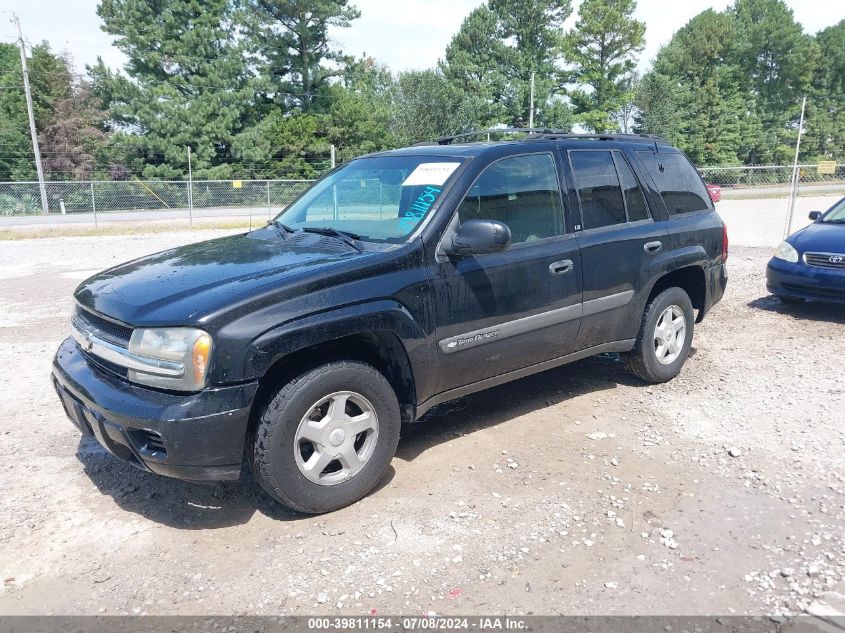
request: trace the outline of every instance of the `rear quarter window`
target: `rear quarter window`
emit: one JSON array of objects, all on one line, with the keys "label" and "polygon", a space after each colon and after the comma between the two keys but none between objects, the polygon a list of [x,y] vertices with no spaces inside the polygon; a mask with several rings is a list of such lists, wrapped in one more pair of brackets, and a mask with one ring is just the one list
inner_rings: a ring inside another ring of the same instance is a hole
[{"label": "rear quarter window", "polygon": [[683,154],[675,152],[656,152],[649,150],[637,152],[638,156],[660,192],[668,211],[672,215],[708,210],[712,210],[707,191],[698,173],[689,161]]}]

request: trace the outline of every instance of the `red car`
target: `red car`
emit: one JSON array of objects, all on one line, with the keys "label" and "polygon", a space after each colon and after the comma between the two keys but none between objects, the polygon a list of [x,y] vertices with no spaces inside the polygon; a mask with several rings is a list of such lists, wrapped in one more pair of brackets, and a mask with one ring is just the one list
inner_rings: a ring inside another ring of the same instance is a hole
[{"label": "red car", "polygon": [[705,183],[706,188],[708,192],[713,203],[719,202],[721,198],[721,188],[718,184]]}]

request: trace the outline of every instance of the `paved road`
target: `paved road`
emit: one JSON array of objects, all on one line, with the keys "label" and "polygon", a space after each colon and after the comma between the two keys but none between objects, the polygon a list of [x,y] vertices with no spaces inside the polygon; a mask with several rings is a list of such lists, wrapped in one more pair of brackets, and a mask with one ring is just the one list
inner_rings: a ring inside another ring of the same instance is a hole
[{"label": "paved road", "polygon": [[[174,220],[181,220],[187,223],[194,219],[204,220],[208,219],[253,218],[260,223],[280,211],[282,207],[273,208],[271,214],[266,207],[217,207],[219,208],[193,209],[192,213],[186,208],[161,210],[141,210],[101,213],[97,214],[97,221],[104,224],[116,222],[151,222]],[[74,224],[94,224],[95,218],[94,213],[84,213],[64,214],[51,213],[47,215],[0,216],[0,227],[23,226],[44,226]]]}]

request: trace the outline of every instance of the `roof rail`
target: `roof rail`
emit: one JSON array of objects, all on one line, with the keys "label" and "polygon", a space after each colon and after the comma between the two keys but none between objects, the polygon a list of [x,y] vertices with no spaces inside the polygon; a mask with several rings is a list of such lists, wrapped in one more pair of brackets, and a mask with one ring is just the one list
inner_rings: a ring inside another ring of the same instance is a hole
[{"label": "roof rail", "polygon": [[573,134],[561,129],[543,128],[518,128],[509,127],[505,128],[492,128],[436,138],[432,141],[424,141],[413,144],[417,146],[449,145],[459,140],[479,136],[486,135],[489,141],[491,134],[503,134],[522,133],[533,139],[545,139],[549,140],[566,139],[623,141],[639,140],[668,143],[665,139],[659,136],[650,134],[616,134],[612,133],[578,134]]},{"label": "roof rail", "polygon": [[492,128],[436,138],[434,141],[428,141],[415,144],[420,145],[434,144],[439,145],[449,145],[460,139],[469,138],[476,136],[487,135],[489,140],[490,134],[515,133],[522,133],[537,137],[547,134],[565,134],[567,131],[550,128],[520,128],[507,127],[503,128]]},{"label": "roof rail", "polygon": [[595,140],[630,141],[659,141],[669,144],[664,138],[657,135],[649,134],[621,134],[611,133],[607,134],[603,133],[587,134],[569,134],[571,133],[559,134],[551,133],[542,135],[541,138],[548,139],[572,139]]}]

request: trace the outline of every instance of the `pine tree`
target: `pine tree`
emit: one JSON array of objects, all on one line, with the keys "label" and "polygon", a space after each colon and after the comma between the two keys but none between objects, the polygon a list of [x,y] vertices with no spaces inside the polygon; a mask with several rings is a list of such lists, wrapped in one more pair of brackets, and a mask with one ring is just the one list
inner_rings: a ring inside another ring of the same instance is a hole
[{"label": "pine tree", "polygon": [[113,128],[121,131],[112,137],[116,143],[135,147],[122,159],[147,178],[183,177],[187,172],[187,146],[192,149],[195,173],[199,177],[228,177],[232,172],[232,143],[237,134],[255,123],[255,89],[244,50],[245,45],[234,8],[229,0],[101,0],[98,10],[105,31],[115,36],[115,45],[129,58],[122,74],[112,72],[101,62],[89,69],[97,94],[109,103]]},{"label": "pine tree", "polygon": [[819,60],[813,76],[812,85],[808,99],[806,134],[802,142],[802,155],[806,156],[806,160],[825,159],[845,160],[845,19],[838,23],[819,32],[815,38],[819,51]]},{"label": "pine tree", "polygon": [[320,99],[327,94],[330,79],[342,75],[344,66],[352,61],[340,51],[332,48],[329,39],[329,27],[348,27],[351,21],[359,17],[360,12],[346,0],[254,0],[248,4],[255,50],[266,62],[262,69],[270,82],[270,94],[275,96],[276,103],[282,103],[288,108],[297,107],[306,113],[314,109],[325,112],[329,105]]},{"label": "pine tree", "polygon": [[467,18],[447,48],[446,57],[441,66],[446,77],[467,93],[480,97],[486,105],[482,117],[489,123],[498,122],[524,127],[529,119],[531,74],[535,76],[535,125],[568,125],[571,121],[566,104],[561,100],[565,78],[561,68],[563,23],[571,13],[571,0],[490,0],[488,5],[477,8]]},{"label": "pine tree", "polygon": [[802,96],[808,91],[818,57],[818,48],[813,40],[794,19],[792,10],[781,0],[737,0],[728,13],[734,19],[737,45],[736,58],[740,71],[738,79],[756,98],[763,124],[766,128],[777,132],[780,137],[789,122],[798,120]]},{"label": "pine tree", "polygon": [[589,129],[598,132],[605,132],[616,127],[614,118],[626,102],[626,89],[636,65],[636,56],[644,47],[645,24],[632,18],[636,5],[635,0],[584,0],[579,9],[579,17],[574,29],[567,37],[567,47],[569,59],[574,65],[574,81],[590,89],[578,88],[572,92],[572,100],[577,118]]},{"label": "pine tree", "polygon": [[18,49],[15,45],[0,43],[0,149],[0,181],[11,180],[30,180],[35,178],[35,167],[33,161],[32,147],[30,141],[22,74]]},{"label": "pine tree", "polygon": [[[693,161],[700,164],[733,164],[751,159],[753,149],[761,146],[760,125],[752,93],[743,89],[740,68],[736,62],[737,32],[731,15],[707,9],[690,20],[657,55],[653,69],[643,81],[647,91],[658,90],[666,100],[659,94],[641,94],[642,120],[652,123],[644,131],[662,134],[687,152]],[[667,129],[659,129],[659,122],[665,125]]]}]

